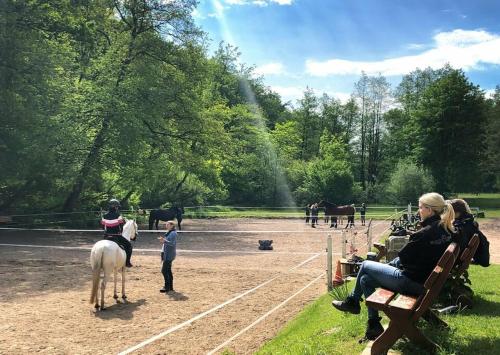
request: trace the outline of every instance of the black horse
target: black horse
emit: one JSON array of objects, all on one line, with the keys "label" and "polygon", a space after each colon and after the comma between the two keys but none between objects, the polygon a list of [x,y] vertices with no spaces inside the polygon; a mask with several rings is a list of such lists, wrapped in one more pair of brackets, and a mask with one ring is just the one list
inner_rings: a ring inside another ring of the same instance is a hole
[{"label": "black horse", "polygon": [[334,227],[337,228],[337,217],[343,216],[347,216],[348,220],[347,226],[344,228],[354,227],[354,219],[355,209],[353,206],[347,205],[343,206],[339,206],[324,200],[322,200],[318,203],[318,207],[325,207],[325,215],[330,216],[331,218],[331,223],[330,228]]},{"label": "black horse", "polygon": [[173,206],[168,209],[155,209],[150,211],[149,220],[149,230],[153,230],[153,223],[158,231],[158,225],[160,220],[163,221],[167,221],[177,219],[178,229],[181,230],[182,215],[185,210],[181,207]]}]

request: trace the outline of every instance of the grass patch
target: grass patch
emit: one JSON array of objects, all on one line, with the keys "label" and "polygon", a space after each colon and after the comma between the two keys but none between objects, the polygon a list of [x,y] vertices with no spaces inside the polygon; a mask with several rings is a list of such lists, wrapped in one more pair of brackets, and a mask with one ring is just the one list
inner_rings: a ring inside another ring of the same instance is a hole
[{"label": "grass patch", "polygon": [[[293,320],[283,328],[277,336],[262,347],[256,354],[359,354],[365,348],[356,341],[364,335],[366,323],[366,311],[363,306],[361,315],[356,316],[335,311],[330,304],[332,298],[326,294],[308,306]],[[439,344],[441,348],[438,354],[498,354],[500,347],[500,293],[497,288],[500,283],[500,265],[492,265],[487,268],[472,265],[469,271],[473,289],[475,293],[475,305],[473,309],[463,310],[458,314],[442,316],[444,320],[450,325],[451,330],[443,331],[422,323],[420,327],[427,336]],[[408,341],[400,340],[395,344],[395,349],[405,354],[420,354],[424,352]],[[384,319],[382,323],[387,323],[388,319]]]},{"label": "grass patch", "polygon": [[500,193],[483,193],[481,194],[458,194],[458,198],[461,198],[467,201],[468,204],[472,207],[477,207],[481,210],[486,212],[486,217],[500,217]]},{"label": "grass patch", "polygon": [[[210,206],[209,206],[193,207],[185,208],[184,218],[278,218],[305,219],[305,211],[304,207],[285,207],[281,208],[249,207]],[[372,218],[377,220],[389,218],[399,212],[400,214],[406,211],[405,207],[379,206],[372,206],[367,208],[366,219],[368,220]],[[359,212],[355,212],[355,219],[359,220],[360,217]],[[322,210],[319,215],[320,221],[324,216]]]}]

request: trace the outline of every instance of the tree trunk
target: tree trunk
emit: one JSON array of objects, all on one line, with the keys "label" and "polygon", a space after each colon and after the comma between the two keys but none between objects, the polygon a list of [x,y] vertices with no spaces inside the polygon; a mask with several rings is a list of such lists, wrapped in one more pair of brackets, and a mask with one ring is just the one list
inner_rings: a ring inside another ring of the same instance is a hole
[{"label": "tree trunk", "polygon": [[[94,139],[92,146],[79,172],[71,190],[63,206],[63,212],[69,212],[73,211],[80,196],[84,186],[86,179],[90,172],[97,162],[101,151],[105,144],[105,137],[109,129],[112,120],[112,116],[115,111],[113,108],[106,112],[102,121],[102,125]],[[113,92],[116,92],[120,84],[125,79],[126,69],[132,60],[132,54],[136,37],[133,30],[131,36],[131,40],[128,47],[126,55],[122,62],[119,70],[117,79],[115,83]]]}]

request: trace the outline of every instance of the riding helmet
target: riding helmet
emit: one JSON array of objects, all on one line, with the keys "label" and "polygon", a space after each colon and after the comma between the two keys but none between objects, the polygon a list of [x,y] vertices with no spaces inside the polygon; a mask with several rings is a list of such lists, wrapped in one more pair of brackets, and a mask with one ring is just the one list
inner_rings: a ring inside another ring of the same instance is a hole
[{"label": "riding helmet", "polygon": [[119,208],[121,207],[120,202],[119,200],[112,198],[109,202],[109,207],[114,207]]}]

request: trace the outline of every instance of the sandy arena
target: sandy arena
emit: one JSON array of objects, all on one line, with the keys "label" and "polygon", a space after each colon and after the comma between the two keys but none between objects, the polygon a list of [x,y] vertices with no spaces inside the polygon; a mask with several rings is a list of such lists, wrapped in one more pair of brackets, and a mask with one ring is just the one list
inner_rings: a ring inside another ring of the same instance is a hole
[{"label": "sandy arena", "polygon": [[[2,310],[2,321],[0,325],[0,354],[110,354],[130,351],[135,354],[205,354],[214,350],[219,353],[226,349],[242,354],[254,353],[265,341],[270,339],[307,304],[326,292],[326,235],[332,231],[334,258],[338,258],[341,251],[340,234],[333,231],[321,222],[315,230],[297,220],[212,219],[208,220],[185,220],[178,242],[178,256],[173,265],[175,294],[167,296],[158,292],[163,285],[159,252],[160,248],[156,233],[142,233],[134,245],[133,266],[127,273],[127,303],[115,303],[113,299],[113,281],[107,284],[105,299],[107,310],[97,313],[89,302],[91,273],[89,261],[90,248],[101,236],[99,232],[74,233],[0,230],[0,306]],[[493,264],[499,262],[500,220],[490,220],[481,223],[481,228],[490,240]],[[365,228],[358,225],[356,243],[359,255],[366,255],[366,243]],[[257,251],[258,239],[273,239],[274,251]],[[388,226],[387,222],[374,221],[373,240]]]}]

